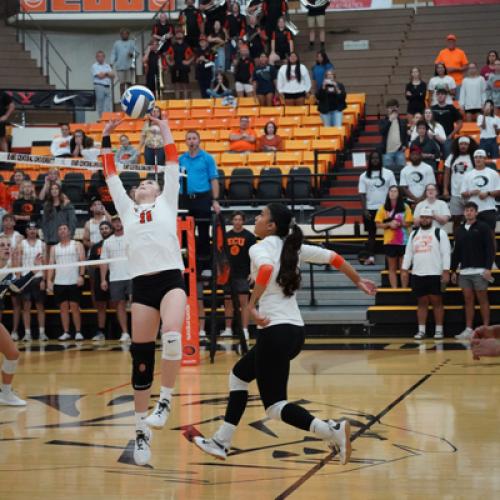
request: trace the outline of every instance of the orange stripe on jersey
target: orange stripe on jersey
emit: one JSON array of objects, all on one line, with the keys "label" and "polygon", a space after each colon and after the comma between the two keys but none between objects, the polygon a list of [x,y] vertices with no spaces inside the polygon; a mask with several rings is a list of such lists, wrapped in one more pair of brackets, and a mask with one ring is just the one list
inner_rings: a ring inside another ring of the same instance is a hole
[{"label": "orange stripe on jersey", "polygon": [[269,264],[266,264],[259,267],[255,282],[257,285],[266,286],[269,282],[272,275],[273,270],[273,266]]}]

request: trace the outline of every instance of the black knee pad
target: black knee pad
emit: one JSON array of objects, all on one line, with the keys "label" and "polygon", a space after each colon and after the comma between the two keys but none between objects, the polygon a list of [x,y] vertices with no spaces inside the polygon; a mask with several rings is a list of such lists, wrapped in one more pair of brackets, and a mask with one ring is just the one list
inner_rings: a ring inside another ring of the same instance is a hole
[{"label": "black knee pad", "polygon": [[133,360],[132,377],[132,385],[135,390],[146,390],[151,387],[153,380],[155,360],[155,350],[156,346],[155,342],[141,343],[133,343],[131,345],[130,352]]}]

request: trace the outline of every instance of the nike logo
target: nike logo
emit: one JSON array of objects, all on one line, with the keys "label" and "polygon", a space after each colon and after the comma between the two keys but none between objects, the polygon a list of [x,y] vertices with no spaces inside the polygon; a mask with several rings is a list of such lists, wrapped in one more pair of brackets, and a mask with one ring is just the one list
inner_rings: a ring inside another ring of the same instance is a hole
[{"label": "nike logo", "polygon": [[55,95],[53,100],[54,104],[59,104],[68,101],[77,97],[76,93],[75,95],[66,96],[64,97],[60,97],[57,95]]},{"label": "nike logo", "polygon": [[167,343],[171,344],[172,343],[176,342],[176,340],[167,340]]}]

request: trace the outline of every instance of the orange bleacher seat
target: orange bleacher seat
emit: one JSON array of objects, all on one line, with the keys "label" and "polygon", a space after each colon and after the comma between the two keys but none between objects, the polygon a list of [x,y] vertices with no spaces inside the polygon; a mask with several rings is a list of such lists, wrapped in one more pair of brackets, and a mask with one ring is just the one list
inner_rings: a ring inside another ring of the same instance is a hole
[{"label": "orange bleacher seat", "polygon": [[340,147],[340,140],[338,139],[320,139],[318,140],[313,140],[312,143],[312,148],[313,150],[317,149],[326,150],[338,150]]},{"label": "orange bleacher seat", "polygon": [[316,139],[318,136],[318,131],[319,131],[317,127],[294,127],[292,137],[295,139]]},{"label": "orange bleacher seat", "polygon": [[220,140],[219,141],[207,142],[205,144],[205,148],[204,148],[207,152],[212,154],[215,153],[223,153],[228,151],[229,147],[229,141]]},{"label": "orange bleacher seat", "polygon": [[[328,170],[328,162],[335,162],[335,154],[322,154],[318,156],[318,174],[326,174]],[[305,151],[303,154],[302,165],[309,167],[314,172],[314,151]]]},{"label": "orange bleacher seat", "polygon": [[352,114],[344,114],[342,123],[346,128],[346,135],[350,136],[350,132],[352,128],[356,125],[357,121],[356,117]]},{"label": "orange bleacher seat", "polygon": [[319,114],[313,114],[309,116],[302,116],[301,119],[301,125],[304,126],[322,126],[323,123]]},{"label": "orange bleacher seat", "polygon": [[290,139],[292,138],[293,130],[293,129],[294,128],[285,126],[285,127],[278,126],[278,128],[277,135],[278,135],[283,139]]},{"label": "orange bleacher seat", "polygon": [[222,153],[220,160],[220,166],[224,167],[225,166],[231,166],[236,167],[241,166],[245,166],[247,161],[247,153]]},{"label": "orange bleacher seat", "polygon": [[51,155],[50,146],[32,146],[31,149],[31,153],[32,155],[49,156]]},{"label": "orange bleacher seat", "polygon": [[168,101],[164,100],[156,100],[154,104],[162,110],[166,110],[168,107]]},{"label": "orange bleacher seat", "polygon": [[[210,153],[214,160],[216,164],[216,165],[220,162],[220,158],[221,154],[219,153]],[[206,151],[206,148],[205,149]]]},{"label": "orange bleacher seat", "polygon": [[86,133],[91,134],[101,134],[104,127],[104,123],[102,122],[98,123],[93,123],[89,124],[88,129]]},{"label": "orange bleacher seat", "polygon": [[89,126],[91,124],[83,123],[71,123],[69,126],[70,130],[72,133],[76,131],[77,130],[82,130],[86,133],[88,132]]},{"label": "orange bleacher seat", "polygon": [[316,104],[312,104],[310,105],[309,106],[309,115],[312,116],[319,117],[319,112]]},{"label": "orange bleacher seat", "polygon": [[171,130],[184,130],[184,120],[178,119],[172,119],[174,120],[169,120],[169,123]]},{"label": "orange bleacher seat", "polygon": [[283,165],[293,166],[300,165],[302,159],[303,153],[300,151],[294,151],[290,152],[276,152],[275,164],[280,166]]},{"label": "orange bleacher seat", "polygon": [[242,116],[254,117],[258,117],[260,108],[256,106],[252,106],[254,107],[238,107],[237,110],[237,116],[241,117]]},{"label": "orange bleacher seat", "polygon": [[214,111],[214,118],[231,118],[235,117],[237,113],[237,109],[232,107],[225,107],[223,108],[215,108]]},{"label": "orange bleacher seat", "polygon": [[346,131],[344,127],[343,126],[341,127],[320,127],[319,132],[319,137],[322,138],[343,137],[346,135]]},{"label": "orange bleacher seat", "polygon": [[247,161],[247,165],[252,167],[257,166],[269,166],[273,164],[274,160],[275,152],[254,152],[252,153],[248,153]]},{"label": "orange bleacher seat", "polygon": [[309,107],[308,105],[305,105],[301,106],[285,106],[285,116],[299,116],[308,115],[309,113]]},{"label": "orange bleacher seat", "polygon": [[255,98],[256,97],[239,97],[237,100],[237,106],[240,107],[252,107],[257,105],[258,103]]},{"label": "orange bleacher seat", "polygon": [[193,129],[197,130],[199,128],[204,128],[206,127],[204,119],[185,119],[183,125],[184,129],[188,130],[189,129]]},{"label": "orange bleacher seat", "polygon": [[173,99],[168,101],[167,107],[169,110],[176,109],[189,109],[190,105],[190,99]]},{"label": "orange bleacher seat", "polygon": [[190,110],[185,108],[179,109],[174,109],[168,109],[166,113],[169,119],[189,119],[191,116]]},{"label": "orange bleacher seat", "polygon": [[125,116],[124,113],[120,112],[109,112],[105,111],[107,112],[103,112],[99,120],[99,121],[103,121],[108,122],[106,121],[121,119]]},{"label": "orange bleacher seat", "polygon": [[214,100],[210,98],[195,98],[190,100],[190,106],[192,110],[196,108],[203,109],[211,109],[214,105]]},{"label": "orange bleacher seat", "polygon": [[200,136],[200,139],[204,141],[217,141],[219,138],[219,130],[217,129],[208,129],[204,130],[199,130],[198,132]]},{"label": "orange bleacher seat", "polygon": [[[176,143],[177,150],[180,154],[185,152],[188,151],[188,147],[185,141],[180,142]],[[200,144],[200,147],[202,147],[202,144]]]},{"label": "orange bleacher seat", "polygon": [[346,103],[349,104],[360,104],[362,108],[365,103],[366,99],[366,95],[363,93],[353,93],[351,94],[347,94],[346,97]]},{"label": "orange bleacher seat", "polygon": [[177,142],[184,141],[185,139],[186,132],[183,130],[173,130],[172,133],[173,138],[175,142]]},{"label": "orange bleacher seat", "polygon": [[229,136],[231,132],[231,130],[229,129],[220,129],[219,132],[219,140],[229,141]]},{"label": "orange bleacher seat", "polygon": [[140,120],[124,120],[115,130],[118,132],[124,132],[141,131],[144,125],[144,121]]},{"label": "orange bleacher seat", "polygon": [[273,107],[260,107],[260,115],[261,117],[266,116],[274,117],[281,116],[284,114],[284,107],[282,106],[277,106]]},{"label": "orange bleacher seat", "polygon": [[278,117],[277,122],[278,126],[280,127],[284,126],[291,127],[296,127],[300,126],[300,122],[301,118],[298,114],[297,116],[282,116]]},{"label": "orange bleacher seat", "polygon": [[286,151],[305,151],[310,149],[311,145],[311,141],[307,139],[293,140],[295,139],[287,139],[285,143],[285,147]]},{"label": "orange bleacher seat", "polygon": [[463,124],[461,130],[459,131],[459,135],[470,135],[477,134],[481,133],[479,128],[475,122],[463,122]]},{"label": "orange bleacher seat", "polygon": [[141,134],[140,132],[130,132],[126,134],[128,137],[130,142],[135,144],[140,142]]},{"label": "orange bleacher seat", "polygon": [[221,129],[228,128],[229,126],[229,118],[213,118],[213,119],[205,121],[205,125],[207,129]]},{"label": "orange bleacher seat", "polygon": [[205,108],[192,108],[191,111],[191,119],[210,119],[214,116],[212,107],[207,107]]},{"label": "orange bleacher seat", "polygon": [[257,117],[253,117],[253,127],[256,128],[263,128],[268,122],[272,122],[276,123],[276,118],[278,117],[268,116],[261,116]]}]

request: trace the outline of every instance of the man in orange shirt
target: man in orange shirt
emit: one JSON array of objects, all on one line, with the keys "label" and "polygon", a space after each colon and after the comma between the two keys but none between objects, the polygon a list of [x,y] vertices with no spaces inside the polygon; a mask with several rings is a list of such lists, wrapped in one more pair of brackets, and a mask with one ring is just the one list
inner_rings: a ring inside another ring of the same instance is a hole
[{"label": "man in orange shirt", "polygon": [[230,151],[235,152],[242,152],[255,151],[256,147],[256,134],[254,130],[249,127],[250,123],[250,120],[248,116],[242,116],[240,119],[240,128],[236,130],[233,130],[229,136],[230,144]]},{"label": "man in orange shirt", "polygon": [[456,86],[456,92],[455,99],[459,99],[460,88],[464,77],[464,72],[469,63],[468,59],[464,51],[456,47],[456,42],[457,38],[454,34],[450,34],[446,37],[447,41],[448,47],[441,50],[435,60],[436,64],[440,62],[444,64],[447,70],[447,73],[455,80]]}]

